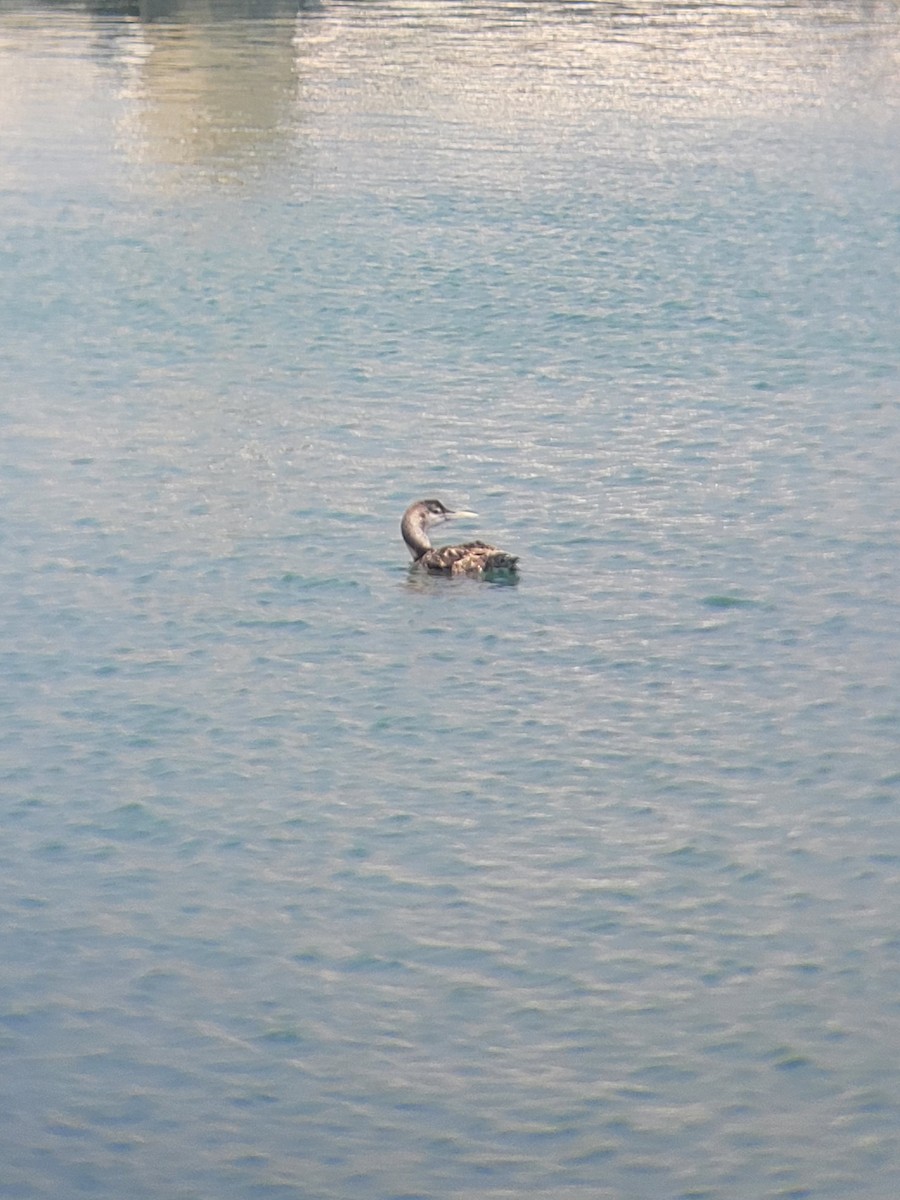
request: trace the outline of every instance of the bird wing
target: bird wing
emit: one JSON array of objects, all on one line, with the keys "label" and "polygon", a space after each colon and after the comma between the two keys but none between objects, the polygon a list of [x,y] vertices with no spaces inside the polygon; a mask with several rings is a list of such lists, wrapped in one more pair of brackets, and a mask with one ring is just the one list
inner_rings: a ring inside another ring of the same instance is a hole
[{"label": "bird wing", "polygon": [[460,545],[441,547],[427,551],[419,561],[429,570],[452,575],[482,572],[488,570],[514,570],[517,558],[480,541],[476,541]]}]

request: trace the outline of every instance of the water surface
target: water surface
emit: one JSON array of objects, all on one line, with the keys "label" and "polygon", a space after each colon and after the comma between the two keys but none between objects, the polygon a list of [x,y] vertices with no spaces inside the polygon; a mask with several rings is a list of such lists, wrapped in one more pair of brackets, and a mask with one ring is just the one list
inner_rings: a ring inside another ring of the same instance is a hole
[{"label": "water surface", "polygon": [[[19,1198],[536,1197],[894,1198],[898,1168],[898,606],[900,15],[895,4],[378,3],[0,6],[0,368],[2,372],[2,902],[0,1195]],[[465,531],[522,555],[516,587],[417,578],[397,533],[403,507],[426,494],[482,514]]]}]

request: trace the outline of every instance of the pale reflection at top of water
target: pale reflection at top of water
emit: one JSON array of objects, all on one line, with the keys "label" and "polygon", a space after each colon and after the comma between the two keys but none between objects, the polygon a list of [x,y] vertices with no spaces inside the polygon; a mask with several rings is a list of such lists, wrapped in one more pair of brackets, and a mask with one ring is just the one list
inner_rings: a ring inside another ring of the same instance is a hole
[{"label": "pale reflection at top of water", "polygon": [[0,112],[51,97],[33,97],[29,57],[68,52],[65,87],[69,108],[88,98],[94,62],[111,61],[122,73],[118,135],[129,158],[166,165],[259,165],[291,155],[298,131],[326,117],[335,127],[354,113],[375,142],[406,136],[402,123],[380,131],[378,116],[387,107],[416,121],[438,115],[445,136],[458,140],[467,128],[515,143],[536,123],[557,119],[559,137],[594,135],[597,117],[709,120],[756,114],[775,120],[795,110],[865,111],[871,119],[900,100],[900,29],[895,2],[866,7],[840,2],[811,5],[758,3],[720,4],[601,3],[449,4],[425,0],[385,0],[369,5],[350,0],[306,6],[274,0],[214,5],[203,0],[143,0],[139,20],[118,21],[112,37],[113,14],[107,5],[86,22],[83,13],[29,8],[0,10],[0,47],[11,48],[0,83]]},{"label": "pale reflection at top of water", "polygon": [[136,103],[130,128],[133,138],[130,149],[141,157],[168,163],[243,161],[257,157],[269,158],[283,150],[295,87],[295,65],[291,42],[292,24],[275,23],[251,38],[228,23],[185,24],[150,24],[135,28],[132,71],[126,95]]},{"label": "pale reflection at top of water", "polygon": [[[298,72],[305,92],[322,81],[339,78],[370,107],[388,101],[409,113],[440,113],[446,122],[456,120],[494,129],[554,116],[567,125],[583,126],[597,112],[707,119],[752,113],[779,114],[792,107],[818,107],[837,89],[864,90],[869,103],[897,94],[896,64],[900,42],[892,8],[877,39],[851,6],[716,5],[602,4],[466,7],[407,3],[363,7],[348,3],[331,6],[310,40],[303,22],[297,32]],[[360,69],[375,56],[390,62],[396,69],[371,75]]]}]

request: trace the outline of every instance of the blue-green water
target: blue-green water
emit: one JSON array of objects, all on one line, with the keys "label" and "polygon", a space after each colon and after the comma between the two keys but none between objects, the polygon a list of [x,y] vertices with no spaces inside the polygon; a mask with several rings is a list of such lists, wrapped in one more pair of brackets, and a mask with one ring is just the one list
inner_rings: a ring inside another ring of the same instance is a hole
[{"label": "blue-green water", "polygon": [[[0,953],[0,1196],[26,1200],[261,1200],[815,1198],[894,1200],[900,1175],[900,485],[900,9],[894,4],[331,3],[313,6],[185,4],[0,6],[0,375],[2,382]],[[397,531],[403,507],[427,494],[481,513],[465,530],[522,556],[518,586],[415,578]]]}]

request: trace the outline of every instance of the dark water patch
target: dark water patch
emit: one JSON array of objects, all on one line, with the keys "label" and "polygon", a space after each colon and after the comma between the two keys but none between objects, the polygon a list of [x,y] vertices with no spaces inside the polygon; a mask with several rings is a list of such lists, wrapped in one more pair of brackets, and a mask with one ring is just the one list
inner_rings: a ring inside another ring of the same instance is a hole
[{"label": "dark water patch", "polygon": [[281,630],[287,630],[297,632],[303,632],[310,628],[310,622],[301,618],[290,618],[262,617],[260,618],[243,618],[235,621],[235,627],[239,629],[259,629],[276,631]]},{"label": "dark water patch", "polygon": [[258,1041],[265,1043],[273,1043],[293,1047],[297,1047],[307,1043],[309,1039],[304,1033],[297,1029],[289,1027],[272,1028],[259,1035]]},{"label": "dark water patch", "polygon": [[93,833],[106,838],[130,840],[171,840],[176,828],[171,821],[142,802],[134,801],[120,806],[99,819],[87,825],[86,829]]},{"label": "dark water patch", "polygon": [[758,607],[759,602],[748,598],[731,595],[720,594],[707,596],[703,600],[703,604],[707,607],[718,609],[747,608]]}]

